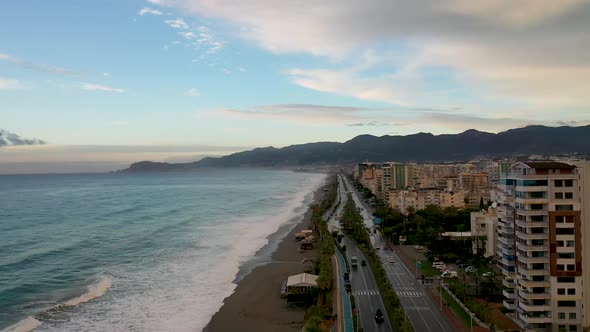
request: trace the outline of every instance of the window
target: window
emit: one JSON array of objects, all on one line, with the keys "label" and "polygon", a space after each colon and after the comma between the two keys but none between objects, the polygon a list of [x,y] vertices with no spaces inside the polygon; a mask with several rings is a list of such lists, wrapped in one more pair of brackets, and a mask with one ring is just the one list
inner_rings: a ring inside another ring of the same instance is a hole
[{"label": "window", "polygon": [[574,235],[575,229],[573,228],[556,228],[556,234],[559,235]]},{"label": "window", "polygon": [[[535,216],[531,216],[531,221],[536,222],[541,222],[545,220],[544,217],[545,216],[539,215],[533,215]],[[520,218],[520,215],[519,216]]]},{"label": "window", "polygon": [[530,198],[543,198],[544,196],[544,192],[530,192]]},{"label": "window", "polygon": [[577,326],[575,325],[570,325],[569,327],[569,331],[572,332],[576,332],[577,330]]},{"label": "window", "polygon": [[555,218],[555,222],[558,223],[565,223],[565,216],[556,216]]},{"label": "window", "polygon": [[566,315],[566,314],[561,312],[559,313],[558,314],[558,318],[561,319],[565,319]]},{"label": "window", "polygon": [[564,181],[565,187],[573,187],[573,180],[566,180]]},{"label": "window", "polygon": [[576,301],[558,301],[558,307],[576,307]]},{"label": "window", "polygon": [[563,199],[564,196],[563,193],[559,192],[556,192],[555,195],[555,199]]},{"label": "window", "polygon": [[558,288],[557,290],[557,294],[560,295],[565,295],[565,288]]},{"label": "window", "polygon": [[560,283],[575,283],[575,277],[557,277],[557,282]]},{"label": "window", "polygon": [[573,199],[573,193],[571,192],[566,192],[565,195],[565,199]]},{"label": "window", "polygon": [[555,268],[559,271],[565,271],[565,265],[563,264],[557,264],[557,268]]},{"label": "window", "polygon": [[576,313],[569,313],[569,319],[576,319]]},{"label": "window", "polygon": [[563,180],[555,180],[554,182],[554,186],[557,187],[563,187]]},{"label": "window", "polygon": [[570,271],[575,271],[575,265],[573,264],[568,264],[567,266],[567,270]]},{"label": "window", "polygon": [[543,208],[543,204],[531,204],[530,206],[531,210],[542,210]]},{"label": "window", "polygon": [[560,247],[564,247],[565,245],[564,246],[564,241],[560,240],[557,241],[557,246]]},{"label": "window", "polygon": [[573,209],[573,205],[569,204],[556,204],[555,207],[556,211],[572,211]]},{"label": "window", "polygon": [[567,243],[567,247],[572,247],[576,246],[574,244],[574,240],[569,240],[565,243]]},{"label": "window", "polygon": [[570,295],[575,295],[575,293],[576,293],[574,288],[571,288],[567,289],[567,294]]},{"label": "window", "polygon": [[574,255],[574,253],[558,253],[558,258],[566,258],[564,259],[571,258],[575,258]]}]

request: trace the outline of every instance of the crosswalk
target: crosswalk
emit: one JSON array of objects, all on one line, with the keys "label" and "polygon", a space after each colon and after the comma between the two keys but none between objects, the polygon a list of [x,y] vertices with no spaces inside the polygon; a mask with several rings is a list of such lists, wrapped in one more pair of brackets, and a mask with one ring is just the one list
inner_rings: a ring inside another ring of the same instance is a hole
[{"label": "crosswalk", "polygon": [[416,291],[400,291],[399,293],[398,291],[398,296],[405,297],[421,297],[425,296],[425,294],[424,292]]},{"label": "crosswalk", "polygon": [[355,290],[354,295],[365,295],[369,296],[374,295],[379,295],[379,291],[377,290],[359,290],[361,291],[356,291]]}]

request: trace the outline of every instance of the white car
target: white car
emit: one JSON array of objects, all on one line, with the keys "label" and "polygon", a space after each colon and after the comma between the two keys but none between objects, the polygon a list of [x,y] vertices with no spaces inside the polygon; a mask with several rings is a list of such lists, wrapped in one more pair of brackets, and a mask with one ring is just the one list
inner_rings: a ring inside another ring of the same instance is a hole
[{"label": "white car", "polygon": [[492,272],[486,272],[482,274],[483,277],[487,277],[491,278],[494,277],[494,273]]},{"label": "white car", "polygon": [[390,257],[389,260],[390,263],[394,263],[394,258],[392,257]]},{"label": "white car", "polygon": [[472,266],[469,266],[465,268],[465,271],[471,273],[475,272],[476,271],[478,270],[476,268]]}]

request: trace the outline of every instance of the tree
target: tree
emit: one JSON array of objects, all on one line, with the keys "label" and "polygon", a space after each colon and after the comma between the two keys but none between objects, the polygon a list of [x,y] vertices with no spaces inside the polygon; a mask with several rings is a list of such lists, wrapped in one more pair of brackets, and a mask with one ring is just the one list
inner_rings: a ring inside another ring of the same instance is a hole
[{"label": "tree", "polygon": [[480,197],[479,209],[481,210],[484,209],[484,204],[483,197]]}]

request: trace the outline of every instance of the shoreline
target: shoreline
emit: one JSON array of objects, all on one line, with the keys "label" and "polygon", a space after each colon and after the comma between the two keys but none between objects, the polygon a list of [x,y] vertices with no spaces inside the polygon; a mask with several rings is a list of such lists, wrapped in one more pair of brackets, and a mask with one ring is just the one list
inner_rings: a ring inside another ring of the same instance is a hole
[{"label": "shoreline", "polygon": [[303,218],[297,222],[293,220],[299,216],[287,221],[274,233],[268,236],[269,242],[256,253],[253,258],[241,267],[234,281],[237,285],[232,294],[224,299],[222,307],[215,313],[203,330],[207,332],[226,331],[299,331],[303,324],[305,310],[289,307],[285,299],[280,298],[280,291],[282,283],[289,275],[297,274],[313,268],[313,260],[319,256],[319,247],[317,246],[312,250],[299,251],[299,242],[294,241],[294,234],[304,229],[312,228],[310,207],[320,201],[323,195],[323,190],[328,182],[328,176],[315,190],[306,195],[313,195],[310,202],[304,206]]}]

